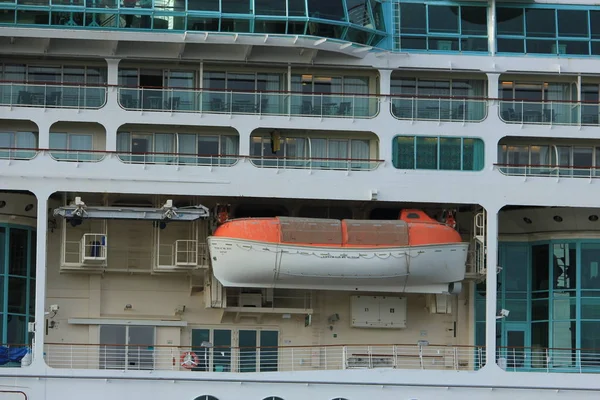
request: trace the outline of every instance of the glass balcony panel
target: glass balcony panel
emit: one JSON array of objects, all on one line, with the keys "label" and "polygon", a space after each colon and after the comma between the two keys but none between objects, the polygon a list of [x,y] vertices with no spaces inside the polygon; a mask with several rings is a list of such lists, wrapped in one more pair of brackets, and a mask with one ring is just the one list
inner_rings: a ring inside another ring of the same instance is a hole
[{"label": "glass balcony panel", "polygon": [[371,118],[378,114],[379,108],[379,100],[376,96],[360,95],[343,95],[284,93],[227,91],[209,90],[204,91],[181,89],[155,89],[133,88],[119,88],[119,101],[122,108],[129,110],[169,111],[184,111],[191,112],[278,115],[311,116],[338,118]]},{"label": "glass balcony panel", "polygon": [[37,85],[33,84],[24,84],[0,83],[0,104],[8,106],[52,107],[53,108],[68,108],[95,109],[100,108],[104,105],[106,97],[106,87],[90,87],[54,84],[41,84]]}]

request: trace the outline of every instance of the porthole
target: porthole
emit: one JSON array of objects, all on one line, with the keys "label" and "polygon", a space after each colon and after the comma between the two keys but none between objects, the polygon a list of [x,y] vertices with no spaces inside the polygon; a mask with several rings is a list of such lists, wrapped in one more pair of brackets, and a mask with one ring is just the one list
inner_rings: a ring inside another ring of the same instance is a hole
[{"label": "porthole", "polygon": [[525,218],[524,216],[523,221],[528,224],[532,224],[532,220],[530,218],[526,217]]},{"label": "porthole", "polygon": [[599,218],[598,215],[591,215],[588,217],[589,221],[594,222],[598,221]]},{"label": "porthole", "polygon": [[26,211],[24,212],[28,212],[31,211],[34,207],[34,205],[32,204],[27,204],[29,205],[26,205],[24,210]]},{"label": "porthole", "polygon": [[557,222],[562,222],[563,220],[563,218],[561,216],[557,215],[556,214],[553,218],[554,221]]},{"label": "porthole", "polygon": [[0,208],[4,208],[6,205],[6,201],[2,200],[0,202]]}]

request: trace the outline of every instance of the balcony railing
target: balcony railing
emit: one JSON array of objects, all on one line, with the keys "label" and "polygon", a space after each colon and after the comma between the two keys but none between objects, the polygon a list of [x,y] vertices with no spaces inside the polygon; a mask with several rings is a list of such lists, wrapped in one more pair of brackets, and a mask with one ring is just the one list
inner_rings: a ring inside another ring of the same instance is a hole
[{"label": "balcony railing", "polygon": [[0,159],[9,160],[30,160],[36,157],[36,155],[42,150],[35,148],[32,149],[28,148],[16,148],[2,147],[0,150]]},{"label": "balcony railing", "polygon": [[500,347],[498,350],[497,362],[500,367],[508,371],[533,371],[562,372],[597,373],[600,369],[600,351],[596,349],[560,348],[526,347]]},{"label": "balcony railing", "polygon": [[508,123],[527,124],[562,125],[586,125],[599,126],[600,104],[596,103],[588,103],[569,101],[540,101],[536,102],[516,100],[500,100],[500,117],[503,121]]},{"label": "balcony railing", "polygon": [[590,179],[595,178],[600,178],[600,167],[586,167],[568,166],[546,165],[512,164],[493,164],[503,175],[511,176],[534,177],[575,178],[586,178]]},{"label": "balcony railing", "polygon": [[122,152],[120,151],[116,153],[120,161],[127,164],[162,165],[197,166],[228,167],[235,165],[243,157],[238,155],[228,155],[224,154],[210,155],[203,155],[184,153],[144,153]]},{"label": "balcony railing", "polygon": [[44,84],[0,82],[0,105],[14,107],[62,108],[83,109],[101,109],[106,103],[107,88],[98,86],[66,84]]},{"label": "balcony railing", "polygon": [[0,159],[17,160],[31,160],[39,154],[43,155],[49,155],[53,160],[61,162],[82,162],[87,163],[100,162],[113,156],[125,164],[160,165],[192,166],[229,167],[236,165],[240,160],[249,160],[253,166],[261,168],[296,169],[362,171],[370,171],[375,169],[384,162],[384,160],[374,159],[319,158],[263,157],[232,155],[206,155],[167,153],[136,153],[119,151],[115,152],[94,150],[43,149],[37,148],[0,148]]},{"label": "balcony railing", "polygon": [[45,362],[53,368],[78,369],[103,369],[126,370],[238,372],[312,371],[319,370],[369,369],[384,368],[458,371],[471,371],[480,369],[485,364],[485,352],[483,348],[471,346],[415,345],[345,345],[281,347],[184,347],[152,345],[112,345],[48,343],[45,348]]},{"label": "balcony railing", "polygon": [[331,170],[364,171],[369,171],[375,169],[385,161],[374,159],[358,159],[336,158],[306,158],[284,157],[265,156],[261,157],[249,156],[250,160],[253,165],[262,168],[289,169]]},{"label": "balcony railing", "polygon": [[392,97],[391,104],[392,115],[397,119],[416,120],[449,121],[458,122],[481,122],[487,117],[487,99],[481,99],[453,98],[433,97]]},{"label": "balcony railing", "polygon": [[269,92],[244,92],[162,88],[158,89],[146,88],[119,88],[119,105],[126,110],[141,111],[205,113],[230,114],[242,114],[272,116],[295,116],[306,117],[363,119],[375,117],[379,111],[379,97],[366,95],[320,94],[312,94]]}]

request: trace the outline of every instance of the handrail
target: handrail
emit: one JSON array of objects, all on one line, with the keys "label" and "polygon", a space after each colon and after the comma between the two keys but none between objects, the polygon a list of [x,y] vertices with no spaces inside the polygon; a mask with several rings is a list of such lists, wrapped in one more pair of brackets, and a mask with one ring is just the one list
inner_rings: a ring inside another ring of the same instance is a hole
[{"label": "handrail", "polygon": [[[535,101],[527,99],[515,98],[506,98],[486,96],[455,96],[411,94],[385,93],[373,93],[337,92],[314,92],[308,93],[300,91],[282,90],[235,90],[235,92],[244,93],[294,94],[317,95],[323,94],[327,95],[344,96],[358,96],[388,98],[405,98],[428,99],[443,99],[466,100],[493,101],[513,102],[548,103],[554,102],[579,104],[600,105],[600,101],[580,100],[541,100]],[[0,84],[48,85],[69,86],[96,87],[136,89],[177,90],[189,90],[196,91],[205,90],[217,92],[230,92],[232,89],[203,88],[198,86],[191,87],[169,86],[146,86],[100,83],[77,83],[69,82],[14,80],[0,80]]]},{"label": "handrail", "polygon": [[103,161],[108,156],[114,156],[120,161],[126,164],[146,164],[196,166],[212,166],[231,167],[241,160],[248,160],[254,166],[261,168],[335,170],[371,171],[386,161],[381,159],[304,157],[262,156],[227,154],[207,154],[183,153],[151,152],[138,153],[130,151],[84,150],[60,149],[32,148],[10,148],[0,147],[0,159],[31,160],[41,153],[49,155],[53,160],[61,162],[84,162],[91,163]]},{"label": "handrail", "polygon": [[499,163],[495,163],[494,166],[503,167],[519,167],[523,168],[527,167],[542,168],[567,168],[588,169],[600,169],[600,166],[581,166],[567,165],[545,164],[517,164]]},{"label": "handrail", "polygon": [[243,372],[305,371],[388,368],[403,369],[419,369],[467,371],[478,370],[485,364],[485,353],[482,346],[422,345],[415,344],[405,345],[342,345],[264,346],[260,347],[250,346],[231,347],[227,346],[185,346],[122,344],[85,344],[45,343],[44,358],[47,364],[54,368],[79,369],[97,369],[166,371]]},{"label": "handrail", "polygon": [[572,178],[584,178],[595,179],[600,178],[600,166],[572,166],[550,165],[507,164],[499,164],[497,163],[493,166],[502,174],[508,176],[535,177]]},{"label": "handrail", "polygon": [[171,156],[194,157],[236,157],[242,159],[246,158],[251,159],[259,158],[268,159],[304,160],[308,159],[315,160],[338,161],[344,161],[383,162],[386,160],[380,159],[346,158],[304,157],[272,156],[243,155],[235,154],[207,154],[187,153],[165,152],[142,152],[98,150],[75,150],[55,148],[30,148],[0,147],[0,151],[4,150],[23,151],[50,152],[69,152],[92,153],[100,153],[122,155],[160,155]]},{"label": "handrail", "polygon": [[[343,344],[306,345],[280,346],[213,346],[210,348],[245,349],[277,349],[300,348],[325,348],[358,347],[387,347],[392,346],[413,347],[418,348],[419,344],[409,343],[404,343],[366,344],[348,344]],[[180,345],[179,346],[173,345],[141,344],[114,344],[104,343],[100,344],[84,343],[47,342],[46,342],[45,345],[70,346],[100,346],[123,347],[132,347],[175,348],[187,349],[191,347],[196,348],[202,346]],[[466,348],[475,349],[484,348],[485,346],[469,345],[431,344],[431,343],[426,346],[421,347],[452,348]]]}]

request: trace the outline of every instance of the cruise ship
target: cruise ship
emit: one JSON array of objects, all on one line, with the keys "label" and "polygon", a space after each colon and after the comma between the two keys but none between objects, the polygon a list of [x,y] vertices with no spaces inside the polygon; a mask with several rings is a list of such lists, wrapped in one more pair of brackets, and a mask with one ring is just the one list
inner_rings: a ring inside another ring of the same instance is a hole
[{"label": "cruise ship", "polygon": [[600,127],[600,4],[590,0],[425,0],[0,0],[0,400],[128,399],[237,400],[408,400],[599,399],[600,393]]}]

